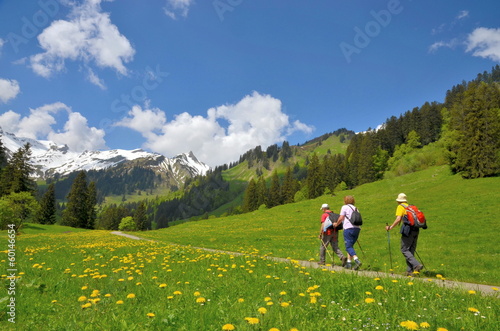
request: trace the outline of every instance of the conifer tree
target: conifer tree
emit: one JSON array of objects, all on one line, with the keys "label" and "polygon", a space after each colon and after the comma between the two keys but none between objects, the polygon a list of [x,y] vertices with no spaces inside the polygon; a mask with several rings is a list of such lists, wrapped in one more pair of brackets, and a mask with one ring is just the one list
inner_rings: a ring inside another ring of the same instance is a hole
[{"label": "conifer tree", "polygon": [[1,179],[0,188],[1,194],[17,193],[22,192],[29,192],[33,194],[36,186],[35,182],[30,179],[30,175],[34,170],[34,169],[29,162],[31,155],[31,145],[27,142],[23,147],[19,148],[13,155],[2,172],[3,174]]},{"label": "conifer tree", "polygon": [[97,217],[97,213],[95,208],[97,201],[97,194],[95,182],[91,181],[87,189],[87,198],[86,203],[87,213],[87,217],[86,228],[89,229],[94,229]]},{"label": "conifer tree", "polygon": [[308,167],[307,179],[308,197],[309,199],[313,199],[320,196],[324,193],[324,187],[321,168],[320,166],[319,159],[316,153],[314,153],[311,158]]},{"label": "conifer tree", "polygon": [[256,184],[254,179],[252,178],[249,182],[246,190],[244,195],[244,199],[243,210],[246,212],[250,212],[255,210],[258,208],[257,201]]},{"label": "conifer tree", "polygon": [[268,201],[268,197],[269,193],[266,185],[266,182],[263,176],[260,176],[256,184],[256,196],[257,202],[254,204],[256,204],[256,208],[260,207],[262,205],[267,205]]},{"label": "conifer tree", "polygon": [[40,211],[37,215],[35,221],[41,224],[54,224],[56,221],[56,212],[57,210],[55,194],[55,187],[54,183],[51,183],[46,191],[42,197],[40,201]]},{"label": "conifer tree", "polygon": [[297,183],[293,176],[292,170],[290,166],[288,166],[284,177],[282,189],[283,201],[284,204],[290,203],[294,202],[294,196],[297,190]]},{"label": "conifer tree", "polygon": [[136,226],[137,231],[143,231],[147,229],[147,222],[146,205],[144,201],[141,201],[138,206],[134,214],[133,218],[135,222]]},{"label": "conifer tree", "polygon": [[80,171],[74,181],[72,185],[69,193],[67,197],[68,202],[66,208],[63,213],[62,224],[74,227],[83,228],[87,228],[88,224],[89,211],[87,207],[88,197],[88,191],[86,178],[86,174],[84,171]]},{"label": "conifer tree", "polygon": [[267,207],[271,208],[282,204],[282,198],[280,181],[276,170],[274,170],[271,179],[271,185],[269,191],[269,195]]}]

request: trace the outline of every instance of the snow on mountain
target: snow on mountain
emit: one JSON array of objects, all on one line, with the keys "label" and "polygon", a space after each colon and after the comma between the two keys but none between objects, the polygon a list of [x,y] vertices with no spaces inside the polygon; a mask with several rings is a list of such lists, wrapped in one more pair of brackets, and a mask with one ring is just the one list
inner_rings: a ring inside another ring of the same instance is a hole
[{"label": "snow on mountain", "polygon": [[120,149],[101,151],[85,151],[80,153],[69,150],[68,146],[64,145],[58,145],[54,142],[18,137],[11,133],[5,132],[0,128],[0,137],[9,157],[28,142],[31,146],[31,162],[36,169],[33,177],[42,178],[52,177],[57,174],[63,176],[75,171],[86,170],[98,170],[110,168],[129,161],[138,160],[144,160],[143,164],[148,164],[150,167],[173,172],[173,176],[178,180],[183,180],[186,175],[192,176],[203,175],[210,169],[209,166],[199,161],[192,152],[180,154],[170,159],[160,154],[147,152],[141,149],[129,150],[124,150]]}]

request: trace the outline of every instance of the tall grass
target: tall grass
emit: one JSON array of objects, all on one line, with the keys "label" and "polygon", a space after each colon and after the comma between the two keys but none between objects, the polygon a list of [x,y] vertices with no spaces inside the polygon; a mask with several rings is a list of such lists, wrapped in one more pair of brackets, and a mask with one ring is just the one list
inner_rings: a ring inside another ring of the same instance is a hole
[{"label": "tall grass", "polygon": [[[335,273],[325,269],[307,269],[292,261],[285,263],[273,262],[255,255],[251,247],[242,255],[211,253],[202,250],[155,242],[137,241],[112,235],[105,231],[87,231],[78,233],[40,234],[25,234],[18,237],[19,258],[17,267],[19,271],[16,292],[16,324],[9,323],[4,309],[0,313],[0,329],[7,330],[219,330],[227,329],[246,330],[332,330],[375,329],[398,330],[422,328],[456,330],[494,330],[497,325],[498,299],[464,291],[444,289],[432,284],[403,279],[373,279],[346,273]],[[9,282],[2,274],[2,281]],[[0,262],[7,266],[5,258]]]}]

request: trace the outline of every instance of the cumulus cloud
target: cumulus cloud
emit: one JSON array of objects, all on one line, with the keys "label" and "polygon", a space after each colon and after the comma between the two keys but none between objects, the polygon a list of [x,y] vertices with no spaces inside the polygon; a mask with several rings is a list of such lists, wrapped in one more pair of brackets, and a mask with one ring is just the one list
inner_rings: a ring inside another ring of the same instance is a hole
[{"label": "cumulus cloud", "polygon": [[314,128],[297,120],[291,123],[288,116],[282,110],[281,101],[269,95],[265,95],[254,92],[235,104],[222,105],[208,110],[206,116],[194,116],[186,112],[176,115],[172,120],[167,121],[165,113],[158,109],[143,109],[138,106],[133,107],[126,117],[116,125],[130,128],[141,133],[146,139],[144,147],[156,152],[171,156],[188,151],[193,151],[198,158],[212,166],[219,165],[237,160],[241,154],[254,147],[260,145],[264,147],[286,140],[287,136],[297,131],[311,133]]},{"label": "cumulus cloud", "polygon": [[[124,63],[131,61],[134,55],[135,51],[128,39],[120,33],[117,27],[111,22],[109,14],[102,12],[100,6],[101,0],[86,0],[83,4],[74,6],[67,20],[57,20],[51,23],[37,38],[40,45],[44,52],[36,54],[30,57],[30,64],[33,71],[37,74],[44,77],[50,77],[53,73],[63,71],[65,67],[65,60],[82,61],[87,65],[93,64],[100,68],[111,68],[123,75],[128,74]],[[102,85],[102,81],[94,78],[88,79],[98,86]]]},{"label": "cumulus cloud", "polygon": [[167,0],[166,5],[164,8],[164,11],[166,15],[173,19],[177,19],[178,16],[185,17],[183,18],[187,17],[189,10],[190,6],[194,4],[194,0]]},{"label": "cumulus cloud", "polygon": [[[58,103],[48,104],[34,109],[30,109],[30,115],[23,117],[14,111],[10,110],[0,116],[0,126],[4,131],[12,133],[19,137],[23,137],[35,139],[46,139],[51,140],[58,144],[64,144],[68,145],[69,149],[76,152],[81,152],[85,150],[93,150],[106,148],[104,138],[105,134],[103,130],[88,126],[87,119],[77,112],[72,112],[71,108],[63,103],[57,102]],[[56,118],[53,116],[62,111],[66,112],[68,119],[65,124],[62,132],[54,132],[53,125],[57,124]]]},{"label": "cumulus cloud", "polygon": [[500,62],[500,28],[489,28],[481,27],[476,29],[468,35],[466,43],[467,47],[466,52],[472,52],[472,55],[477,57],[488,58],[496,62]]},{"label": "cumulus cloud", "polygon": [[12,80],[4,79],[0,78],[0,102],[6,103],[10,100],[15,98],[19,93],[20,92],[20,88],[19,84],[16,80]]}]

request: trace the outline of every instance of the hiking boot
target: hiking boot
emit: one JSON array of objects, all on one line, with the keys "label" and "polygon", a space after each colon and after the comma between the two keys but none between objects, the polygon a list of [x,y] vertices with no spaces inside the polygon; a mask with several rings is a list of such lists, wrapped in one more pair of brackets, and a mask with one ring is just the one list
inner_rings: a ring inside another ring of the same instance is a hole
[{"label": "hiking boot", "polygon": [[345,256],[341,258],[342,267],[345,267],[347,263],[347,256],[346,258]]},{"label": "hiking boot", "polygon": [[346,262],[345,267],[347,269],[352,269],[352,265],[351,262]]},{"label": "hiking boot", "polygon": [[355,259],[357,260],[354,260],[355,264],[354,270],[358,270],[359,268],[362,264],[362,263],[359,259]]},{"label": "hiking boot", "polygon": [[424,266],[421,264],[414,268],[413,272],[416,273],[420,272],[420,270],[422,270]]}]

